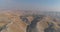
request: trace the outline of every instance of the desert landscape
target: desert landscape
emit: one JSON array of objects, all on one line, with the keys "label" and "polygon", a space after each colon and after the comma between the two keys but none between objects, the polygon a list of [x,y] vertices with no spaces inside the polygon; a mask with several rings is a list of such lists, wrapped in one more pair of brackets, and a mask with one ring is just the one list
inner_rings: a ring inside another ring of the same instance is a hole
[{"label": "desert landscape", "polygon": [[0,32],[60,32],[60,0],[0,0]]},{"label": "desert landscape", "polygon": [[[46,16],[44,12],[44,14],[39,14],[34,11],[25,11],[15,10],[17,11],[14,10],[12,11],[7,11],[3,12],[3,10],[1,14],[0,12],[0,32],[60,32],[60,19],[58,17],[54,17],[47,15]],[[27,12],[27,13],[26,14],[26,12]]]}]

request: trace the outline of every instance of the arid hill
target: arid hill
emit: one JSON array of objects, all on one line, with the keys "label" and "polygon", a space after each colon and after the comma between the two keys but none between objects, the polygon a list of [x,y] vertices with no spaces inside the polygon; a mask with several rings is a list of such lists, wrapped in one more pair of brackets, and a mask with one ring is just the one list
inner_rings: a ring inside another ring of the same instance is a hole
[{"label": "arid hill", "polygon": [[50,16],[43,15],[35,14],[31,13],[33,14],[27,13],[26,15],[26,12],[20,11],[14,11],[10,12],[12,11],[8,11],[6,12],[0,13],[0,32],[60,32],[60,19],[58,18],[53,18]]}]

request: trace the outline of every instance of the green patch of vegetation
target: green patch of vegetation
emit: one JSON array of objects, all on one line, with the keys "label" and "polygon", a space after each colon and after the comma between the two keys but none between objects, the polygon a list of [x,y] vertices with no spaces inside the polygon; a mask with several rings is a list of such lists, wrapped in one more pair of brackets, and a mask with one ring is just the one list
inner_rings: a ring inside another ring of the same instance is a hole
[{"label": "green patch of vegetation", "polygon": [[0,31],[2,31],[2,30],[7,28],[6,25],[4,25],[0,27]]}]

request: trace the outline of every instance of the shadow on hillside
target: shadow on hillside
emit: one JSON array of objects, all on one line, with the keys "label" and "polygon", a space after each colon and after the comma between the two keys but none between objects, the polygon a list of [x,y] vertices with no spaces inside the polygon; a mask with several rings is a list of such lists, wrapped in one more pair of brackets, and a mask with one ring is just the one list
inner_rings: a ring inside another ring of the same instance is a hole
[{"label": "shadow on hillside", "polygon": [[35,18],[32,20],[30,25],[28,25],[26,30],[28,31],[26,32],[37,32],[36,26],[38,21],[39,22],[43,17],[41,16],[37,15],[33,17]]},{"label": "shadow on hillside", "polygon": [[57,31],[53,28],[54,24],[52,23],[50,24],[48,24],[48,28],[44,29],[44,32],[55,32]]}]

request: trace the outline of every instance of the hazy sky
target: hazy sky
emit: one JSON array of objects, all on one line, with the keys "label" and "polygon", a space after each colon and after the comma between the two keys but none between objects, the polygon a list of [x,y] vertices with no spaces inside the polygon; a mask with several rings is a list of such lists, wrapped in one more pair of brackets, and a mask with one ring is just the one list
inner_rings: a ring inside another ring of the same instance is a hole
[{"label": "hazy sky", "polygon": [[48,11],[60,11],[60,0],[0,0],[0,9],[14,9],[27,10],[40,10],[43,11],[41,10],[45,11],[47,10]]}]

